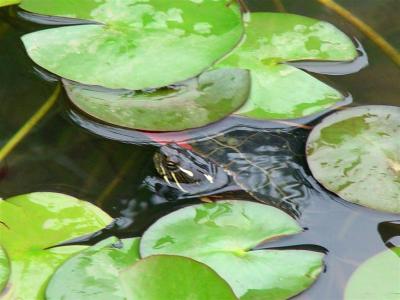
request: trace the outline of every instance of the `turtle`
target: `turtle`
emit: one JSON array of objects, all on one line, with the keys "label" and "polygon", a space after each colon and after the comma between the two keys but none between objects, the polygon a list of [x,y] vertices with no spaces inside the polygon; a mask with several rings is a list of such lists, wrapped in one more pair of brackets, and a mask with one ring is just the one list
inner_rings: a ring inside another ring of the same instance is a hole
[{"label": "turtle", "polygon": [[177,191],[179,199],[196,197],[206,201],[210,201],[232,197],[249,199],[273,205],[298,217],[307,204],[312,186],[309,180],[310,175],[306,167],[305,150],[305,145],[309,130],[302,128],[255,129],[251,128],[241,128],[189,143],[190,147],[183,147],[177,144],[168,144],[161,146],[154,156],[155,167],[160,177],[149,185],[155,186],[156,181],[160,187],[161,182]]},{"label": "turtle", "polygon": [[[239,126],[210,136],[204,136],[186,145],[173,143],[158,146],[153,157],[154,166],[159,176],[149,176],[145,179],[143,187],[150,190],[157,199],[155,209],[144,216],[140,222],[129,217],[117,217],[114,222],[104,229],[92,234],[72,240],[58,246],[91,244],[112,236],[123,238],[131,237],[133,232],[139,235],[158,218],[168,212],[172,212],[178,207],[196,203],[198,199],[209,202],[226,199],[247,200],[255,201],[274,206],[286,212],[294,218],[300,218],[301,214],[315,195],[319,197],[318,191],[306,166],[305,147],[310,129],[304,128],[276,128],[262,129],[243,126]],[[187,200],[181,202],[163,200]]]}]

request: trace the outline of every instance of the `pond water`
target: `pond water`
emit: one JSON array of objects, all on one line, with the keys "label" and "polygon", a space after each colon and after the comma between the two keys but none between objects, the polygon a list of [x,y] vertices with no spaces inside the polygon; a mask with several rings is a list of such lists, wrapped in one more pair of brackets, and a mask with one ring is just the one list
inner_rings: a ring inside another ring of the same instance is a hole
[{"label": "pond water", "polygon": [[[94,203],[116,218],[120,218],[119,227],[88,240],[89,244],[110,234],[116,234],[122,237],[139,235],[160,216],[190,203],[200,202],[197,198],[179,199],[173,190],[160,188],[152,189],[148,183],[158,177],[153,161],[154,153],[159,150],[157,145],[136,145],[132,142],[143,137],[125,130],[112,130],[71,110],[66,95],[62,93],[57,103],[44,118],[0,164],[0,194],[1,198],[37,191],[52,191],[66,193]],[[341,299],[348,278],[357,267],[368,258],[394,245],[400,246],[400,222],[398,216],[374,211],[347,203],[325,190],[312,179],[303,157],[292,161],[292,171],[288,167],[279,174],[283,177],[295,176],[291,172],[300,172],[307,187],[299,192],[298,200],[301,205],[298,220],[306,230],[302,234],[267,244],[267,248],[293,247],[327,252],[326,270],[314,286],[295,299]],[[20,39],[21,35],[43,27],[22,19],[14,8],[0,9],[0,147],[4,145],[35,112],[53,92],[57,84],[57,80],[36,69],[26,54]],[[353,100],[352,105],[381,104],[400,106],[400,69],[380,48],[344,19],[315,1],[305,0],[287,0],[281,2],[287,12],[304,15],[331,22],[361,43],[369,59],[369,66],[356,73],[342,76],[316,75],[321,79],[350,94]],[[400,11],[400,2],[396,0],[357,0],[340,0],[343,5],[370,25],[395,47],[400,48],[400,25],[396,11]],[[280,155],[279,150],[267,152],[255,146],[266,141],[261,138],[248,141],[256,147],[243,147],[238,150],[244,153],[249,152],[253,155],[266,156]],[[251,0],[247,2],[252,11],[276,11],[275,2]],[[293,140],[280,132],[302,155],[309,129],[298,129],[300,137]],[[221,124],[208,127],[209,132],[218,132],[236,120],[226,120]],[[236,139],[245,133],[237,129],[222,134]],[[324,71],[324,66],[318,66],[319,73],[331,73],[329,67]],[[358,66],[341,66],[340,72],[346,73],[347,69]],[[266,129],[264,134],[275,133],[277,129]],[[276,128],[283,124],[273,124]],[[288,162],[282,161],[282,167]]]}]

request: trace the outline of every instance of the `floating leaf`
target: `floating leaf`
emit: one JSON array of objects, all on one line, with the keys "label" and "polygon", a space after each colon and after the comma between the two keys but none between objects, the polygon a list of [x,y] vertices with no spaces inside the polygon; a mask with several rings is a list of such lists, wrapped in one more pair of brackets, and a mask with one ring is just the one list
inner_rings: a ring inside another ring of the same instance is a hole
[{"label": "floating leaf", "polygon": [[227,0],[177,1],[154,0],[142,1],[133,0],[119,1],[113,0],[93,1],[84,1],[81,8],[81,0],[64,0],[54,1],[24,0],[21,7],[35,13],[68,17],[74,17],[97,22],[102,24],[70,26],[40,31],[26,35],[22,38],[29,55],[37,64],[62,77],[85,84],[102,86],[117,89],[122,88],[136,90],[166,86],[198,75],[235,46],[242,36],[243,30],[240,12],[236,4],[227,6]]},{"label": "floating leaf", "polygon": [[304,72],[292,66],[283,63],[290,61],[308,60],[331,61],[351,61],[357,57],[357,51],[351,40],[344,34],[331,24],[302,16],[279,13],[251,13],[251,19],[246,28],[246,40],[217,66],[221,67],[237,67],[251,70],[252,78],[252,88],[251,97],[244,107],[237,112],[238,115],[259,119],[279,119],[300,118],[326,109],[343,100],[343,95],[334,89],[321,82]]},{"label": "floating leaf", "polygon": [[48,248],[71,239],[100,230],[110,223],[112,219],[98,208],[91,204],[66,195],[51,193],[32,193],[11,198],[6,201],[0,201],[0,243],[6,251],[11,262],[11,268],[10,289],[7,294],[11,299],[43,299],[44,291],[47,281],[57,267],[71,255],[85,248],[80,246],[73,246],[53,248]]},{"label": "floating leaf", "polygon": [[396,300],[400,299],[400,248],[395,248],[383,252],[369,259],[354,272],[347,285],[345,293],[345,300],[375,299]]},{"label": "floating leaf", "polygon": [[267,240],[298,233],[302,231],[298,224],[288,215],[276,208],[256,203],[244,201],[223,201],[215,203],[192,206],[181,209],[160,219],[146,231],[142,239],[140,248],[142,257],[159,254],[181,255],[195,259],[208,265],[230,284],[238,297],[242,299],[286,299],[303,291],[313,283],[322,270],[323,262],[323,255],[315,252],[296,250],[265,250],[251,251],[254,247]]},{"label": "floating leaf", "polygon": [[388,106],[362,106],[344,110],[331,115],[324,119],[312,132],[307,143],[307,154],[309,166],[315,178],[328,189],[347,201],[375,209],[400,214],[400,108]]},{"label": "floating leaf", "polygon": [[21,0],[0,0],[0,7],[6,6],[13,5],[17,4],[21,2]]},{"label": "floating leaf", "polygon": [[116,300],[121,299],[126,299],[125,294],[120,283],[119,276],[120,271],[135,263],[139,258],[139,238],[120,240],[114,238],[110,238],[81,252],[67,260],[54,274],[49,283],[46,292],[46,300],[56,299],[55,300],[61,299],[68,300],[91,299],[95,294],[97,300],[104,299],[106,300],[111,299]]},{"label": "floating leaf", "polygon": [[7,283],[10,275],[10,267],[9,260],[7,255],[1,246],[0,247],[0,295]]},{"label": "floating leaf", "polygon": [[337,103],[343,100],[342,94],[303,71],[291,66],[284,64],[273,66],[266,66],[252,69],[252,87],[251,96],[249,100],[236,114],[256,119],[294,119],[304,117],[331,107]]},{"label": "floating leaf", "polygon": [[83,86],[72,82],[63,81],[65,88],[72,102],[79,108],[90,115],[101,120],[118,126],[153,131],[178,131],[190,128],[200,127],[219,120],[229,115],[240,107],[248,98],[251,83],[248,71],[237,69],[222,69],[204,73],[199,78],[193,79],[176,86],[175,89],[166,89],[148,93],[128,91],[106,91]]},{"label": "floating leaf", "polygon": [[237,299],[234,294],[231,288],[220,276],[207,266],[203,264],[188,258],[176,256],[166,256],[160,255],[147,258],[140,261],[121,274],[121,278],[127,295],[126,299],[131,300],[143,299],[148,300],[175,299],[173,300],[202,300],[206,299],[233,300]]}]

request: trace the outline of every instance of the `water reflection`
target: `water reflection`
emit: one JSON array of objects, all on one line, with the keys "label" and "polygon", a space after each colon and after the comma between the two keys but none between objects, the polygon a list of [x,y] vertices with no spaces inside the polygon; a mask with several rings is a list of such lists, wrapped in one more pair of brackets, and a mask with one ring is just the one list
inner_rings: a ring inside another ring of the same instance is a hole
[{"label": "water reflection", "polygon": [[[239,130],[253,130],[274,129],[296,127],[307,129],[311,128],[308,124],[317,120],[332,111],[331,109],[300,119],[289,120],[259,121],[241,117],[231,116],[220,121],[218,123],[195,129],[178,132],[169,132],[165,133],[140,131],[130,130],[109,125],[92,119],[76,109],[66,102],[66,114],[69,119],[80,127],[92,133],[107,139],[138,145],[159,145],[171,143],[175,143],[179,144],[186,143],[190,143],[207,139],[211,136],[222,134],[229,134],[229,132]],[[352,101],[350,94],[341,105],[349,105]]]},{"label": "water reflection", "polygon": [[397,221],[383,222],[378,225],[378,231],[382,239],[382,240],[387,247],[390,248],[400,247],[400,220],[395,220]]},{"label": "water reflection", "polygon": [[[66,117],[56,111],[51,114],[0,167],[0,197],[6,197],[35,190],[52,190],[75,195],[80,198],[99,203],[104,210],[118,218],[113,228],[95,237],[99,240],[110,235],[123,237],[140,236],[154,221],[168,213],[187,205],[199,203],[199,199],[179,199],[180,195],[164,185],[160,185],[163,191],[151,191],[144,178],[157,176],[151,159],[156,149],[138,146],[136,144],[156,144],[170,142],[206,143],[210,137],[229,136],[261,129],[271,131],[283,129],[289,125],[277,122],[259,123],[236,117],[226,119],[218,124],[185,133],[161,135],[137,132],[111,127],[105,124],[97,123],[76,111],[69,110]],[[288,192],[303,191],[293,198],[308,203],[302,211],[299,221],[306,230],[302,234],[268,244],[268,247],[279,247],[315,245],[329,250],[326,260],[327,269],[312,289],[301,295],[296,299],[342,299],[343,290],[350,275],[365,260],[388,247],[399,246],[400,230],[398,216],[376,212],[344,201],[328,192],[312,179],[306,165],[301,164],[301,158],[294,158],[292,164],[297,165],[298,174],[277,170],[284,180],[305,181],[306,191],[296,188]],[[0,93],[1,106],[0,115],[2,122],[0,144],[4,143],[32,113],[53,87],[31,71],[32,66],[19,43],[19,36],[29,30],[38,30],[6,14],[3,9],[1,17],[12,25],[1,35],[0,54],[5,67],[0,69],[1,88]],[[335,82],[351,91],[357,104],[399,104],[399,71],[383,54],[357,32],[371,57],[371,65],[357,74],[335,78]],[[286,4],[289,11],[328,20],[335,24],[344,25],[340,19],[319,7],[316,1],[295,1],[287,0]],[[374,9],[376,1],[372,0],[360,6],[358,1],[347,2],[379,17],[369,18],[376,23],[374,27],[382,33],[395,33],[395,27],[386,27],[394,20],[386,17],[388,13],[396,13],[391,4],[387,10]],[[260,153],[267,153],[263,159],[273,162],[274,150],[268,143]],[[251,1],[261,9],[273,8],[268,1]],[[312,116],[309,120],[292,121],[309,125],[310,120],[318,121],[319,116]],[[283,165],[285,155],[274,161]],[[128,169],[124,167],[128,161],[135,161]],[[317,71],[324,74],[325,64]],[[246,172],[244,164],[236,167]],[[87,238],[87,243],[91,244],[96,240]],[[341,71],[325,71],[331,75]],[[255,183],[263,177],[254,176]],[[111,140],[131,144],[122,145]],[[313,72],[307,65],[303,68]],[[384,1],[387,5],[394,0]],[[346,32],[353,32],[351,28]]]},{"label": "water reflection", "polygon": [[325,62],[307,61],[289,62],[287,63],[298,68],[303,69],[309,72],[328,75],[346,75],[356,73],[367,67],[369,65],[369,61],[368,56],[364,48],[360,42],[356,39],[353,40],[357,46],[358,57],[354,61],[350,62]]},{"label": "water reflection", "polygon": [[99,24],[98,22],[94,21],[79,19],[64,17],[47,16],[28,12],[21,9],[17,8],[14,7],[15,12],[18,16],[18,17],[27,22],[43,25],[55,26],[70,25],[94,24]]},{"label": "water reflection", "polygon": [[[345,91],[341,91],[345,98],[332,107],[310,115],[300,119],[264,121],[243,117],[233,115],[215,123],[203,127],[177,132],[155,132],[131,130],[116,126],[94,119],[90,117],[68,101],[65,104],[67,115],[71,120],[79,126],[93,133],[105,138],[133,144],[153,144],[157,145],[171,143],[189,143],[200,140],[207,139],[209,136],[228,133],[239,129],[246,128],[254,130],[273,128],[281,128],[297,126],[307,128],[307,124],[312,122],[342,106],[350,105],[353,101],[352,95]],[[354,62],[341,63],[327,62],[296,62],[290,63],[311,71],[317,71],[322,74],[325,73],[321,70],[335,70],[335,72],[342,74],[348,74],[365,67],[368,63],[367,55],[363,55]],[[329,81],[325,77],[322,81]],[[93,87],[94,92],[97,88]]]}]

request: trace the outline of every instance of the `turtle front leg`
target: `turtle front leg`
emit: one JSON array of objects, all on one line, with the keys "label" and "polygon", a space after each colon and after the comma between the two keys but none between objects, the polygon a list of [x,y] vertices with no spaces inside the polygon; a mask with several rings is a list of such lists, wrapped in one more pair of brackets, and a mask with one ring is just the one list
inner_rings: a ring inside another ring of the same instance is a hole
[{"label": "turtle front leg", "polygon": [[249,10],[244,0],[231,0],[225,5],[229,7],[231,5],[235,2],[237,2],[240,6],[241,11],[242,13],[246,13],[250,11]]}]

